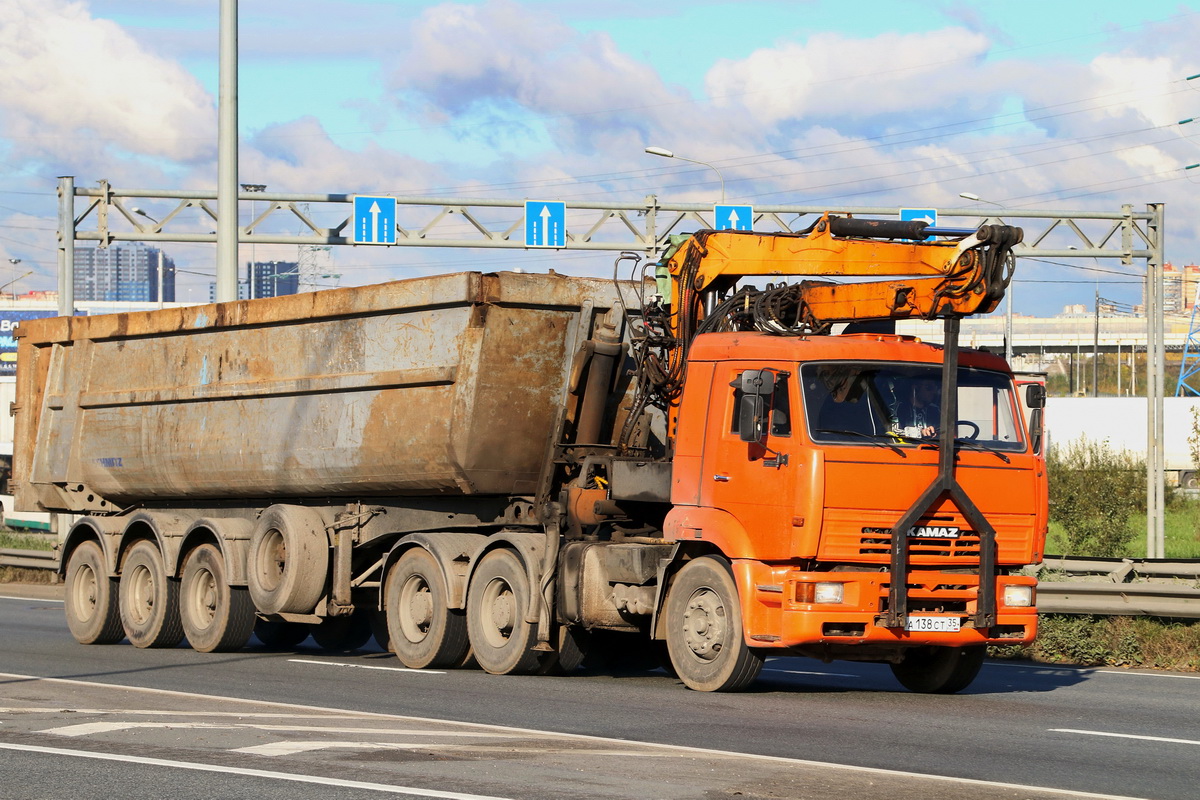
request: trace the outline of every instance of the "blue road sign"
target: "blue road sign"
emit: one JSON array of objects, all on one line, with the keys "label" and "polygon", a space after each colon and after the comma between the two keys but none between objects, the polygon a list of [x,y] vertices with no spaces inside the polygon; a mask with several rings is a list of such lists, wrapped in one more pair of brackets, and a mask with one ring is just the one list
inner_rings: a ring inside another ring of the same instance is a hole
[{"label": "blue road sign", "polygon": [[565,202],[543,201],[525,201],[525,247],[541,247],[562,248],[566,246],[566,222],[565,218],[566,206]]},{"label": "blue road sign", "polygon": [[749,231],[753,230],[753,205],[714,205],[714,226],[716,230],[734,230]]},{"label": "blue road sign", "polygon": [[391,245],[396,243],[397,200],[393,197],[377,196],[355,196],[353,202],[354,210],[352,240],[352,244],[376,244]]},{"label": "blue road sign", "polygon": [[[900,209],[899,215],[901,221],[926,221],[932,227],[937,225],[937,209],[913,209]],[[936,237],[926,237],[925,241],[933,241]]]}]

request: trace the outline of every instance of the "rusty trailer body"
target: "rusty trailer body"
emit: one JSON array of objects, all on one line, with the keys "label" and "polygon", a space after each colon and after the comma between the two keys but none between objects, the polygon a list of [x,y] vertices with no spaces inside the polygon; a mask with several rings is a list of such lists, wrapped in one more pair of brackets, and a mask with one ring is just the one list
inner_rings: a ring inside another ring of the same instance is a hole
[{"label": "rusty trailer body", "polygon": [[28,322],[21,327],[15,456],[18,505],[33,510],[102,513],[137,503],[272,498],[533,494],[544,469],[575,348],[589,335],[592,315],[610,312],[616,299],[613,282],[548,275],[464,273],[255,301],[93,317],[60,317]]}]

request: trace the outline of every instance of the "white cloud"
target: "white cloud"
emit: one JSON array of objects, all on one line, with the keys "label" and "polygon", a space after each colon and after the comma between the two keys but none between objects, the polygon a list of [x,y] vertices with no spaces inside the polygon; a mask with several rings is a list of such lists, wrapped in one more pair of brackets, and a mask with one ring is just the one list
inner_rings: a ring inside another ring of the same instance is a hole
[{"label": "white cloud", "polygon": [[213,101],[197,80],[175,62],[148,53],[116,23],[92,17],[84,3],[59,0],[8,0],[0,6],[0,74],[5,75],[0,91],[0,126],[12,143],[13,153],[71,165],[91,162],[107,149],[186,162],[212,158],[216,115]]},{"label": "white cloud", "polygon": [[606,33],[580,33],[558,21],[551,6],[529,7],[505,0],[494,0],[479,5],[441,4],[426,11],[409,32],[409,46],[392,73],[391,86],[395,90],[422,98],[433,107],[430,112],[457,114],[490,106],[518,115],[528,112],[545,117],[561,135],[574,137],[577,144],[586,145],[594,135],[615,127],[648,129],[691,105],[684,93],[667,88],[653,69],[621,52]]},{"label": "white cloud", "polygon": [[984,35],[956,28],[916,34],[887,34],[867,39],[852,39],[836,33],[815,34],[803,43],[786,42],[772,48],[761,49],[740,60],[718,59],[706,77],[707,92],[719,108],[742,108],[762,124],[775,125],[794,120],[808,124],[830,120],[863,120],[886,116],[916,116],[967,103],[983,104],[977,87],[963,77],[964,73],[977,72],[990,44]]}]

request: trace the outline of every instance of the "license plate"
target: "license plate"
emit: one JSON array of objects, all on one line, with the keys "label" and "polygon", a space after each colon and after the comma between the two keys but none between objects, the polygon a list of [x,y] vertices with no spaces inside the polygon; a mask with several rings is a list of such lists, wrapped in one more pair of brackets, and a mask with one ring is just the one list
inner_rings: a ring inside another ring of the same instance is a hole
[{"label": "license plate", "polygon": [[912,632],[960,632],[961,620],[957,617],[931,616],[907,616],[904,630]]}]

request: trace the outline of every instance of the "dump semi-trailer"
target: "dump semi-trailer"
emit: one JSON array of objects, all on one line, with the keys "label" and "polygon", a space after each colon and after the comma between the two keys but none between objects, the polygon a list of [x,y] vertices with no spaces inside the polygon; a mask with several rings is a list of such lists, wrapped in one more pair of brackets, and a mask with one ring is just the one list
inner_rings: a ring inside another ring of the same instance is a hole
[{"label": "dump semi-trailer", "polygon": [[[903,685],[918,691],[956,692],[975,678],[987,644],[1027,644],[1036,634],[1035,582],[1019,569],[1040,559],[1047,519],[1039,386],[1029,389],[1027,416],[1002,358],[956,346],[959,317],[993,310],[1007,285],[1019,229],[993,225],[970,231],[826,216],[802,235],[701,231],[668,252],[653,275],[618,281],[519,273],[449,275],[270,299],[97,317],[63,317],[22,323],[19,335],[14,478],[18,508],[82,515],[62,542],[68,626],[82,644],[128,641],[142,648],[189,644],[201,652],[240,649],[254,632],[266,645],[293,645],[310,633],[322,647],[360,646],[371,633],[409,667],[452,667],[473,660],[492,674],[572,671],[593,641],[616,647],[661,643],[682,682],[698,690],[735,690],[753,682],[767,653],[888,662]],[[876,331],[832,335],[832,324],[914,317],[945,319],[945,346]]]}]

